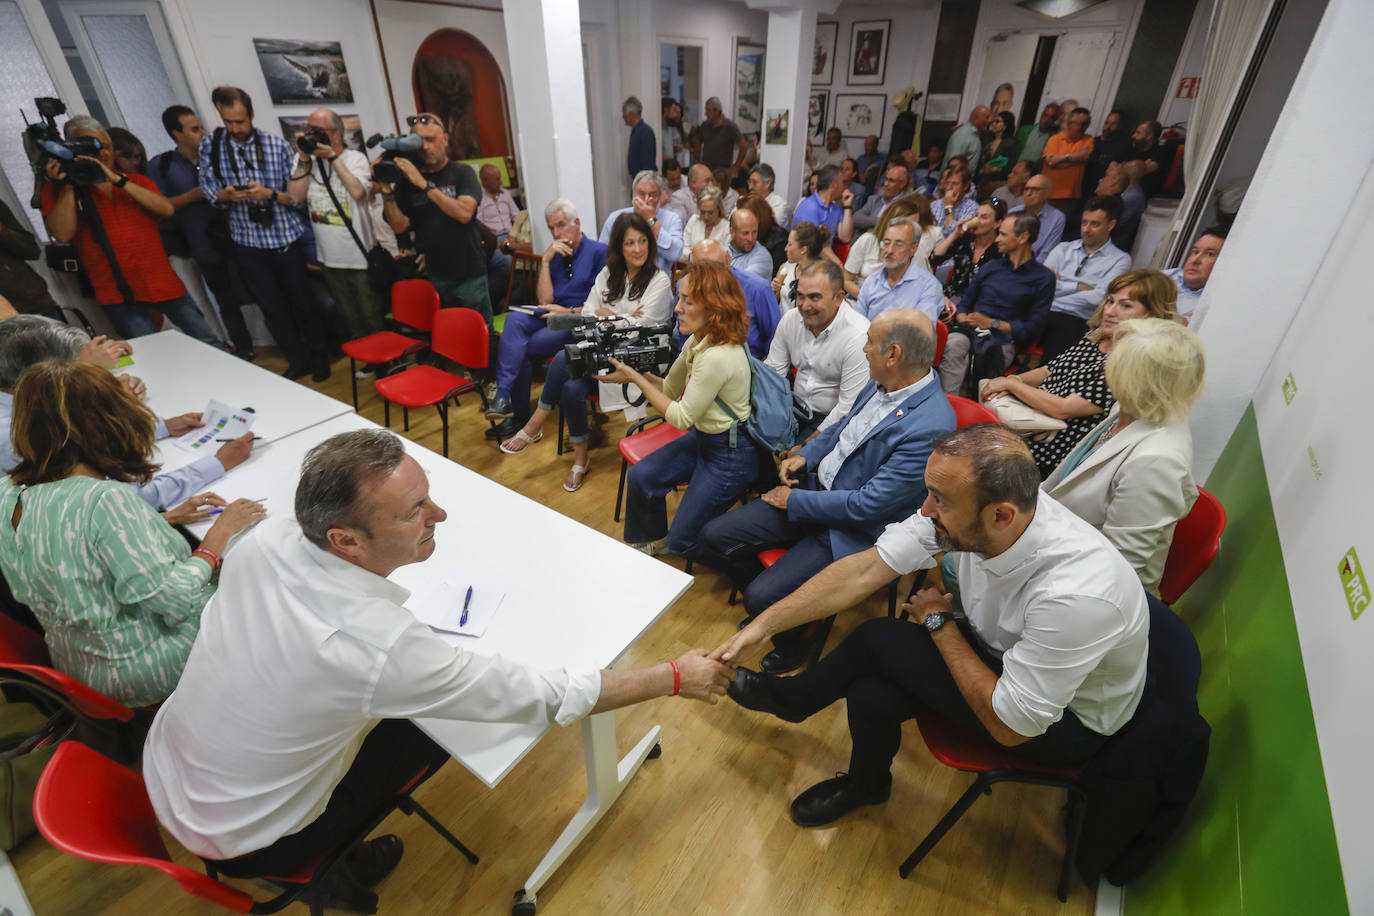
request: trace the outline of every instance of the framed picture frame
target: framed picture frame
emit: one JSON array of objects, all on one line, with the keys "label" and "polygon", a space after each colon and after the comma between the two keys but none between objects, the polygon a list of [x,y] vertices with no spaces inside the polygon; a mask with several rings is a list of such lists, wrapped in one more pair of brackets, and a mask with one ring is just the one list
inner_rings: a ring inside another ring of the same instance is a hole
[{"label": "framed picture frame", "polygon": [[832,83],[838,31],[838,23],[821,21],[816,23],[811,80],[812,85],[828,86]]},{"label": "framed picture frame", "polygon": [[881,93],[836,94],[834,105],[834,126],[840,129],[845,137],[862,139],[870,134],[883,135],[887,96]]},{"label": "framed picture frame", "polygon": [[765,58],[765,46],[747,38],[737,37],[735,41],[733,95],[733,118],[741,133],[746,134],[759,132],[761,127]]},{"label": "framed picture frame", "polygon": [[847,82],[851,85],[881,85],[885,80],[885,73],[891,24],[891,20],[869,20],[853,22]]},{"label": "framed picture frame", "polygon": [[350,81],[339,42],[253,38],[254,47],[273,105],[337,103],[354,101]]},{"label": "framed picture frame", "polygon": [[808,113],[808,131],[807,136],[814,142],[823,142],[828,125],[828,120],[830,112],[830,92],[824,89],[818,90],[812,89],[809,96]]},{"label": "framed picture frame", "polygon": [[764,143],[774,145],[784,145],[788,144],[789,132],[790,109],[770,109],[766,111],[766,128],[764,132]]}]

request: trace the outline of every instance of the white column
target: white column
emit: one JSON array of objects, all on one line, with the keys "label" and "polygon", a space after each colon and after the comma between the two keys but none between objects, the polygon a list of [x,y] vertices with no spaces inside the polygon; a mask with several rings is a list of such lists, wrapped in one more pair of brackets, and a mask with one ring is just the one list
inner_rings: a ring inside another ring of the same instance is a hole
[{"label": "white column", "polygon": [[519,113],[516,142],[527,205],[530,211],[534,250],[541,251],[551,242],[542,216],[546,203],[561,196],[575,203],[584,229],[594,235],[599,224],[595,203],[591,148],[585,97],[579,6],[578,0],[505,0],[503,8],[512,86],[512,105]]},{"label": "white column", "polygon": [[790,112],[787,145],[767,144],[765,131],[760,143],[760,159],[775,170],[775,190],[794,206],[799,202],[800,186],[805,174],[805,152],[812,54],[814,43],[816,16],[814,7],[808,5],[801,9],[769,10],[763,101],[764,117],[771,111],[786,109]]}]

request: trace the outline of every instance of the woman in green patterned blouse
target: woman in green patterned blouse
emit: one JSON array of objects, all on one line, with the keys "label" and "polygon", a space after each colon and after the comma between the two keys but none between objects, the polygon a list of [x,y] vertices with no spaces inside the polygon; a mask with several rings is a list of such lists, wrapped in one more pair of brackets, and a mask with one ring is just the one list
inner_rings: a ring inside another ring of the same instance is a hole
[{"label": "woman in green patterned blouse", "polygon": [[174,690],[198,629],[200,613],[215,588],[212,577],[231,537],[265,515],[261,505],[242,499],[224,508],[194,556],[185,540],[126,484],[146,482],[158,468],[151,461],[155,416],[125,390],[107,370],[78,362],[45,362],[26,369],[15,388],[11,437],[21,461],[0,488],[0,566],[17,599],[29,605],[43,626],[55,668],[132,707],[160,702]]}]

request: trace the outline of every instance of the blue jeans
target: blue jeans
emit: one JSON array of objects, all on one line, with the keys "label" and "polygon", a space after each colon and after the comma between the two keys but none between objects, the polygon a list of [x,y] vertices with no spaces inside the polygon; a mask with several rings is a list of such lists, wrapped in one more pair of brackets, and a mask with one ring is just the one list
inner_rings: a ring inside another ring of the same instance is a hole
[{"label": "blue jeans", "polygon": [[[640,543],[658,540],[666,535],[670,552],[693,559],[699,551],[699,536],[707,522],[726,511],[743,493],[757,475],[757,448],[743,429],[738,429],[737,446],[731,447],[729,433],[707,434],[693,430],[658,449],[630,469],[627,480],[624,538],[628,543]],[[667,522],[666,493],[690,479],[670,527]]]},{"label": "blue jeans", "polygon": [[198,306],[188,293],[178,298],[159,302],[136,302],[130,305],[121,304],[104,306],[106,314],[119,332],[128,339],[154,333],[157,329],[150,310],[155,309],[162,312],[187,334],[218,349],[222,345],[207,323]]},{"label": "blue jeans", "polygon": [[[550,366],[539,400],[539,409],[550,412],[556,405],[560,406],[568,429],[570,442],[576,444],[588,441],[588,416],[586,400],[593,383],[589,378],[571,379],[567,367],[566,353],[559,351]],[[529,366],[525,363],[523,401],[513,401],[517,414],[528,405],[529,389]]]},{"label": "blue jeans", "polygon": [[[517,415],[523,415],[528,410],[531,382],[531,358],[555,356],[561,353],[563,345],[571,339],[570,332],[549,330],[544,319],[520,312],[509,312],[499,340],[496,373],[497,395],[504,395],[510,398]],[[547,399],[556,404],[556,395]]]}]

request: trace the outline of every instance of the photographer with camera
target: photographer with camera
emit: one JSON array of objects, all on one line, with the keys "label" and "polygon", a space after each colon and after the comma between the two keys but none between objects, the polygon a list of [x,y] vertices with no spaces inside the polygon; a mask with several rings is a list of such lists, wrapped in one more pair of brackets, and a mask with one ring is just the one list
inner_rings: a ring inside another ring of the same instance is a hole
[{"label": "photographer with camera", "polygon": [[306,202],[316,241],[317,253],[329,292],[342,313],[350,340],[383,330],[383,309],[369,282],[367,252],[373,247],[373,234],[366,202],[371,183],[371,165],[363,152],[343,147],[343,121],[335,111],[321,108],[307,118],[307,129],[296,138],[300,154],[297,170],[310,172],[308,185],[292,183],[290,194],[297,203]]},{"label": "photographer with camera", "polygon": [[76,154],[68,159],[49,154],[44,164],[44,181],[40,196],[43,219],[54,241],[74,243],[98,301],[121,335],[129,338],[153,333],[156,329],[151,310],[161,311],[186,333],[218,349],[220,343],[168,261],[158,229],[157,219],[172,215],[173,207],[146,176],[115,171],[113,146],[103,124],[87,116],[75,116],[64,125],[65,152]]},{"label": "photographer with camera", "polygon": [[[606,253],[606,265],[597,276],[581,312],[582,316],[608,319],[621,326],[650,327],[668,324],[672,306],[669,278],[655,266],[656,247],[649,223],[636,213],[624,213],[614,223]],[[542,428],[556,404],[560,403],[574,449],[574,465],[562,484],[569,493],[580,489],[589,468],[586,399],[594,378],[571,370],[567,346],[551,362],[536,410],[524,426],[499,446],[503,453],[517,455],[542,438]],[[612,410],[630,406],[620,385],[601,385],[600,396],[602,410]]]},{"label": "photographer with camera", "polygon": [[475,218],[482,192],[476,173],[468,165],[449,159],[449,137],[438,116],[422,113],[406,118],[407,123],[422,140],[421,150],[397,154],[388,161],[399,169],[401,180],[395,182],[393,198],[385,203],[387,220],[398,234],[412,229],[416,247],[422,256],[429,279],[440,293],[442,307],[466,307],[480,312],[492,334],[492,365],[496,364],[492,306],[487,283],[487,258]]},{"label": "photographer with camera", "polygon": [[211,97],[224,125],[200,142],[200,185],[206,199],[229,211],[229,232],[234,244],[234,256],[249,290],[260,307],[274,339],[288,360],[287,379],[297,379],[309,372],[316,382],[327,380],[330,372],[323,316],[308,286],[304,237],[306,223],[289,191],[297,186],[304,190],[310,174],[307,170],[292,171],[296,161],[295,151],[281,138],[255,129],[250,95],[236,87],[221,86],[214,89]]}]

